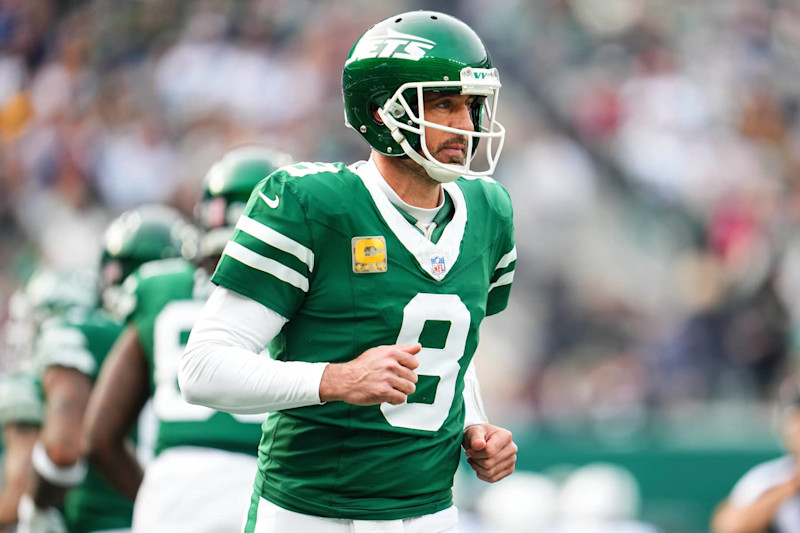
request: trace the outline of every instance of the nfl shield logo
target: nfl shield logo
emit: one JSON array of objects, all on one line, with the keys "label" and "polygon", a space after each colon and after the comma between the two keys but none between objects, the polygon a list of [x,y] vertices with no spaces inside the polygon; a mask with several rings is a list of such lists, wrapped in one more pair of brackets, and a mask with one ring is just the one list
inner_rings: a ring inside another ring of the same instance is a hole
[{"label": "nfl shield logo", "polygon": [[445,261],[444,257],[440,256],[435,256],[431,258],[431,269],[432,273],[436,276],[441,276],[445,274],[446,268]]}]

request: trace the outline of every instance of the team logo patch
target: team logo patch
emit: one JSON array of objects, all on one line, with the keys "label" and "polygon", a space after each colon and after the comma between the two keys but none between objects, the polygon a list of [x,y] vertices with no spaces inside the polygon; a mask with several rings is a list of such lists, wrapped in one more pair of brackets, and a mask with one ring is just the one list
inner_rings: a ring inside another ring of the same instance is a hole
[{"label": "team logo patch", "polygon": [[388,258],[385,238],[382,236],[361,236],[351,238],[352,252],[352,260],[353,272],[358,273],[377,273],[386,272],[388,263]]},{"label": "team logo patch", "polygon": [[445,274],[446,270],[445,258],[441,256],[435,256],[431,258],[431,271],[434,276],[439,277],[443,276]]}]

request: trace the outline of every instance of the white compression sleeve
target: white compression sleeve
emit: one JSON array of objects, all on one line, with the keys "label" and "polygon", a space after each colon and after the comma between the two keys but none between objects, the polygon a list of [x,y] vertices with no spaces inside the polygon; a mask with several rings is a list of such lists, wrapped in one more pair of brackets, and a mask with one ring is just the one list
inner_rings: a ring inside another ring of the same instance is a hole
[{"label": "white compression sleeve", "polygon": [[191,332],[179,369],[179,383],[184,399],[190,403],[201,404],[218,410],[244,414],[265,412],[319,404],[319,386],[326,363],[291,362],[274,360],[261,351],[280,331],[287,320],[276,312],[253,300],[221,287],[217,287],[205,305]]},{"label": "white compression sleeve", "polygon": [[464,429],[472,425],[488,423],[488,418],[486,414],[475,367],[474,361],[471,361],[465,374],[464,381],[464,389],[463,396],[465,403],[465,416]]}]

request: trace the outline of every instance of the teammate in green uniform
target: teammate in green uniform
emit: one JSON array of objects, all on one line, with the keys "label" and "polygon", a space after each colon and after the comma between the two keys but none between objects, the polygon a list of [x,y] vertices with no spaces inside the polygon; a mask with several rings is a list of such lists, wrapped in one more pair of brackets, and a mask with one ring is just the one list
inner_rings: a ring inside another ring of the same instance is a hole
[{"label": "teammate in green uniform", "polygon": [[34,358],[34,340],[45,323],[74,309],[87,307],[94,303],[91,292],[86,290],[86,283],[94,278],[85,272],[73,271],[60,271],[48,268],[38,268],[9,299],[9,319],[4,325],[4,348],[8,370],[0,384],[0,423],[3,427],[3,482],[0,497],[0,525],[21,522],[20,531],[44,531],[51,533],[67,531],[61,511],[55,508],[42,509],[38,514],[30,497],[34,475],[32,460],[33,448],[39,437],[44,411],[44,401]]},{"label": "teammate in green uniform", "polygon": [[[130,531],[133,502],[110,487],[99,475],[87,466],[82,454],[82,424],[85,408],[92,386],[103,360],[122,330],[122,324],[100,305],[99,281],[96,277],[86,283],[62,283],[63,286],[83,287],[93,305],[73,309],[61,316],[53,318],[43,325],[34,342],[34,354],[42,373],[42,383],[46,404],[44,422],[39,440],[33,448],[32,461],[36,474],[31,495],[33,505],[28,507],[29,517],[20,516],[20,531],[38,531],[30,526],[43,510],[61,506],[69,533]],[[191,227],[176,210],[162,206],[144,206],[120,215],[109,227],[104,237],[102,267],[106,289],[113,289],[125,273],[145,261],[167,257],[179,257],[191,234]],[[109,299],[104,294],[103,301],[119,304],[117,297]]]},{"label": "teammate in green uniform", "polygon": [[[287,154],[258,146],[243,146],[230,151],[210,169],[206,177],[203,197],[197,209],[200,226],[204,229],[197,264],[181,259],[172,259],[147,263],[134,272],[123,284],[123,300],[132,303],[125,332],[116,343],[104,365],[87,408],[86,427],[90,448],[90,459],[117,488],[135,498],[133,532],[149,533],[182,531],[220,533],[239,530],[246,512],[246,501],[252,489],[261,424],[266,418],[266,414],[234,415],[187,403],[181,396],[177,383],[178,365],[189,331],[213,287],[210,276],[254,187],[274,170],[292,162]],[[143,481],[136,457],[125,444],[127,430],[137,419],[146,402],[151,396],[158,425],[155,458],[147,466]]]},{"label": "teammate in green uniform", "polygon": [[[420,11],[396,15],[373,26],[354,44],[343,70],[343,90],[347,122],[372,146],[371,160],[347,166],[342,163],[302,163],[276,171],[255,190],[211,281],[218,284],[192,331],[178,374],[182,391],[188,401],[238,413],[272,411],[263,429],[256,480],[245,532],[456,532],[458,515],[452,500],[452,485],[462,445],[477,476],[493,483],[514,471],[517,449],[509,431],[489,424],[483,415],[471,364],[482,318],[505,309],[516,262],[511,203],[507,190],[490,178],[505,135],[495,116],[499,78],[482,40],[464,23],[443,13]],[[480,141],[485,149],[484,169],[472,164]],[[267,342],[272,359],[259,354]]]}]

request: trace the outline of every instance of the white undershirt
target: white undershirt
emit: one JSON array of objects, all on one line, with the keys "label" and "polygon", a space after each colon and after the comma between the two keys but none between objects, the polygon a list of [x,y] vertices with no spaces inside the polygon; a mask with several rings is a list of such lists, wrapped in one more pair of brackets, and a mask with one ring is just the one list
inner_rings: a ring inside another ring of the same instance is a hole
[{"label": "white undershirt", "polygon": [[[440,210],[444,203],[443,191],[440,187],[440,197],[437,207],[428,209],[414,206],[408,204],[403,200],[399,196],[384,179],[375,181],[387,197],[391,203],[407,213],[412,217],[417,220],[417,226],[425,233]],[[366,164],[374,164],[371,158]]]},{"label": "white undershirt", "polygon": [[[179,367],[179,385],[186,401],[233,413],[259,413],[320,404],[319,388],[323,372],[328,363],[315,363],[273,360],[261,352],[281,330],[287,319],[271,309],[254,300],[222,287],[216,287],[193,327]],[[465,426],[487,422],[474,366],[471,362],[465,377],[464,397],[466,405]],[[408,213],[418,220],[427,220],[426,229],[431,225],[433,218],[440,208],[428,209],[413,208],[401,200],[386,182],[381,180],[389,200],[403,208],[408,207],[418,211]]]}]

